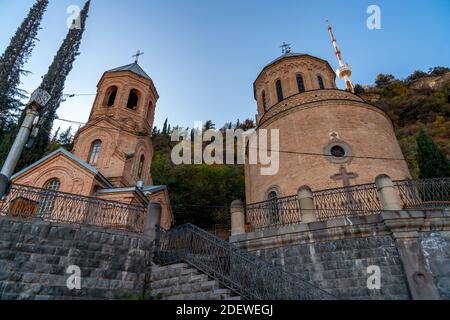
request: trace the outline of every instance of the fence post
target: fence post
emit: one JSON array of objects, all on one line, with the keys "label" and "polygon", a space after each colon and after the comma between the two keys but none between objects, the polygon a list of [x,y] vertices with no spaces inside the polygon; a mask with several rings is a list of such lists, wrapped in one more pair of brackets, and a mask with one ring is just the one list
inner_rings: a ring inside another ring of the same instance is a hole
[{"label": "fence post", "polygon": [[147,209],[147,214],[146,221],[144,229],[144,235],[148,236],[149,237],[153,240],[155,240],[157,235],[157,229],[160,225],[161,219],[161,214],[162,208],[160,204],[156,202],[150,202]]},{"label": "fence post", "polygon": [[394,185],[390,177],[386,174],[382,174],[377,176],[375,180],[376,185],[378,194],[382,204],[383,210],[388,211],[393,211],[402,209],[394,187]]},{"label": "fence post", "polygon": [[233,201],[230,208],[231,216],[231,221],[232,225],[231,236],[235,235],[244,234],[245,232],[245,216],[243,204],[240,200],[236,200],[234,201]]},{"label": "fence post", "polygon": [[306,186],[301,186],[298,192],[298,196],[300,208],[301,216],[301,222],[303,223],[307,223],[316,222],[317,220],[315,213],[314,198],[313,193],[310,187]]}]

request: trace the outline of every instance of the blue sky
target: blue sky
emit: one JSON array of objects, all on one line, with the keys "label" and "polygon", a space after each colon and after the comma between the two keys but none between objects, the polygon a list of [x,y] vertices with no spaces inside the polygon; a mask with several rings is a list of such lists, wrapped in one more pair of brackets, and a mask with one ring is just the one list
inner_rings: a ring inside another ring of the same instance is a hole
[{"label": "blue sky", "polygon": [[[159,127],[168,116],[170,123],[192,128],[195,121],[212,119],[218,126],[237,119],[254,118],[256,105],[253,99],[252,84],[262,67],[282,54],[279,45],[284,41],[291,43],[293,51],[311,54],[328,60],[334,68],[337,64],[324,19],[330,19],[345,61],[352,65],[354,72],[352,79],[356,83],[372,83],[378,73],[391,73],[402,79],[417,69],[427,70],[434,65],[450,66],[450,0],[412,1],[382,1],[348,0],[342,1],[264,0],[93,0],[86,31],[81,48],[81,52],[66,83],[65,93],[93,94],[103,71],[133,62],[131,56],[139,49],[146,53],[140,60],[140,64],[153,79],[161,97],[157,106],[156,123]],[[72,4],[83,5],[83,0],[52,0],[44,17],[37,45],[26,67],[32,74],[23,79],[23,88],[30,92],[38,86],[66,33],[67,7]],[[4,51],[16,29],[35,0],[0,0],[0,52]],[[58,113],[61,118],[83,122],[87,120],[94,96],[74,97],[63,103]],[[370,30],[366,27],[367,7],[373,3],[381,8],[382,30]],[[65,128],[67,124],[57,122],[55,126]]]}]

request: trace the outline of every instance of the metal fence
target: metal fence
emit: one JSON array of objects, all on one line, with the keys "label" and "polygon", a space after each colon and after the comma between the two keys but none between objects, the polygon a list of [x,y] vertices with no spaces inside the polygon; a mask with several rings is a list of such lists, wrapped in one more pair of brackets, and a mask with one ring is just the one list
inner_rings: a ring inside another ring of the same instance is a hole
[{"label": "metal fence", "polygon": [[253,204],[246,206],[247,221],[256,229],[261,229],[270,226],[279,226],[289,224],[301,223],[301,216],[299,202],[297,196],[294,196],[284,197]]},{"label": "metal fence", "polygon": [[0,200],[0,216],[6,216],[26,220],[31,220],[35,219],[40,220],[88,225],[128,231],[138,233],[143,233],[146,214],[146,207],[82,196],[45,189],[19,185],[13,185],[10,192],[5,199]]},{"label": "metal fence", "polygon": [[346,216],[350,216],[365,215],[379,213],[382,211],[382,207],[375,184],[367,184],[355,186],[313,192],[316,218],[321,221]]},{"label": "metal fence", "polygon": [[157,263],[163,265],[181,262],[185,262],[206,274],[245,299],[258,300],[336,300],[336,297],[295,275],[283,271],[281,267],[272,264],[249,253],[240,250],[234,246],[191,224],[187,224],[168,231],[160,230],[156,243],[155,259]]},{"label": "metal fence", "polygon": [[402,207],[406,209],[409,208],[443,208],[450,207],[450,178],[439,178],[437,179],[409,180],[395,181],[394,185],[397,189],[399,198],[401,202]]},{"label": "metal fence", "polygon": [[[331,189],[313,192],[314,204],[314,212],[317,220],[321,221],[340,217],[370,215],[382,212],[383,208],[375,184],[367,184],[341,188]],[[411,180],[394,181],[394,185],[402,208],[407,209],[415,209],[432,208],[437,209],[450,207],[450,178]],[[246,222],[250,224],[254,230],[283,225],[300,223],[302,214],[297,195],[246,205]]]}]

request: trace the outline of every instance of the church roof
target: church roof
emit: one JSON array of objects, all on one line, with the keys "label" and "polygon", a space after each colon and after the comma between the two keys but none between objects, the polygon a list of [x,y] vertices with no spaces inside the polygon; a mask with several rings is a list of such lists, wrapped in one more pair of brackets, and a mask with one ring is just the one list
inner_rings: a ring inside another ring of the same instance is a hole
[{"label": "church roof", "polygon": [[[291,52],[284,54],[271,62],[264,67],[261,71],[256,79],[257,80],[262,75],[265,70],[273,65],[278,62],[286,58],[295,57],[299,57],[303,56],[308,57],[322,61],[326,63],[330,69],[333,74],[335,74],[335,73],[328,61],[308,54],[302,53],[296,53]],[[256,94],[255,83],[254,85],[254,90],[255,98],[256,100]]]},{"label": "church roof", "polygon": [[14,179],[20,176],[44,162],[60,153],[61,153],[80,165],[98,177],[107,185],[113,187],[109,180],[102,175],[98,170],[81,159],[63,148],[60,148],[44,157],[17,173],[13,175],[11,179]]},{"label": "church roof", "polygon": [[140,67],[138,63],[134,62],[134,63],[123,66],[106,71],[107,73],[112,72],[129,71],[134,73],[140,76],[149,80],[151,80],[150,76]]}]

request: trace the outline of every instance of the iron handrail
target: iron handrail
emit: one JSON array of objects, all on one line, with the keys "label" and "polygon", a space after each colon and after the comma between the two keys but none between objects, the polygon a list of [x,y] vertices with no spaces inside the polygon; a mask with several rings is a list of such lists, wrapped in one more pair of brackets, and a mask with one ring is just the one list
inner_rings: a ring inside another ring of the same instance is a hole
[{"label": "iron handrail", "polygon": [[257,300],[335,300],[337,297],[310,283],[298,276],[284,271],[281,266],[274,265],[252,254],[243,251],[231,244],[191,224],[186,224],[169,231],[159,230],[155,248],[155,261],[163,265],[184,262],[198,269],[239,295],[244,299]]},{"label": "iron handrail", "polygon": [[[382,212],[383,208],[375,184],[371,183],[340,188],[327,189],[313,192],[316,218],[321,221],[340,217],[370,215]],[[412,180],[402,180],[393,182],[401,205],[403,209],[444,208],[450,207],[450,177],[443,178]],[[250,224],[254,230],[300,223],[302,214],[297,194],[286,197],[259,202],[246,205],[246,222]]]},{"label": "iron handrail", "polygon": [[95,226],[114,229],[118,229],[138,233],[142,233],[144,230],[147,208],[142,206],[77,195],[58,191],[14,184],[5,198],[0,200],[0,215],[23,220],[30,220],[35,219],[53,222],[71,223],[74,224]]}]

